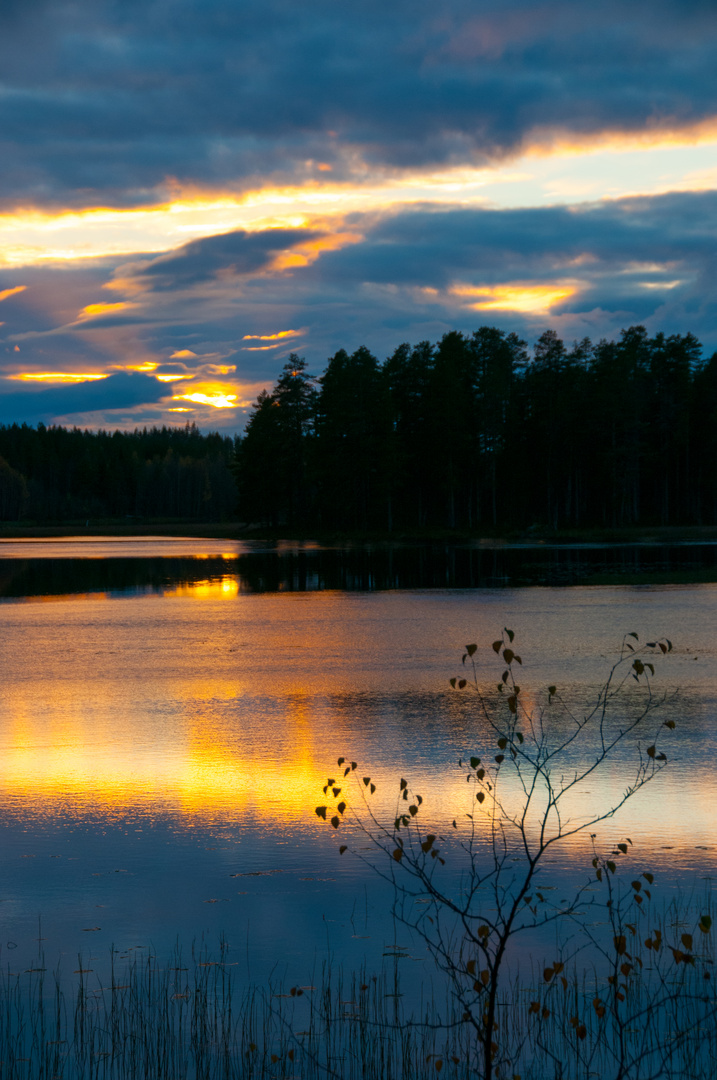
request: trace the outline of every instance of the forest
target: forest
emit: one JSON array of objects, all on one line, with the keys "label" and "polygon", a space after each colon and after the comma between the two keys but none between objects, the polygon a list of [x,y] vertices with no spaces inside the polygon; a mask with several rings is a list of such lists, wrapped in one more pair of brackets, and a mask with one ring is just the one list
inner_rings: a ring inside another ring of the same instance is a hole
[{"label": "forest", "polygon": [[214,521],[236,516],[236,487],[231,469],[234,452],[234,440],[215,434],[203,435],[196,426],[152,428],[126,432],[112,432],[14,424],[0,427],[0,521],[66,522],[87,519],[175,518]]},{"label": "forest", "polygon": [[691,334],[650,337],[641,325],[624,330],[616,341],[565,343],[550,329],[530,348],[515,334],[485,326],[468,335],[450,331],[437,343],[402,344],[382,363],[365,347],[332,355],[322,375],[310,375],[304,359],[292,353],[272,389],[259,395],[242,436],[203,434],[194,426],[114,432],[19,425],[0,427],[0,520],[63,521],[94,518],[178,518],[206,521],[232,520],[273,530],[390,534],[429,530],[509,530],[717,524],[717,354],[705,360],[700,342]]},{"label": "forest", "polygon": [[692,334],[650,337],[642,326],[625,329],[616,341],[564,343],[552,329],[543,333],[530,352],[518,335],[483,326],[471,336],[449,331],[438,343],[401,344],[382,364],[365,348],[334,354],[320,379],[309,375],[304,359],[292,354],[272,391],[261,394],[236,449],[241,518],[273,526],[389,532],[419,529],[557,529],[717,523],[717,353],[705,362],[700,343]]}]

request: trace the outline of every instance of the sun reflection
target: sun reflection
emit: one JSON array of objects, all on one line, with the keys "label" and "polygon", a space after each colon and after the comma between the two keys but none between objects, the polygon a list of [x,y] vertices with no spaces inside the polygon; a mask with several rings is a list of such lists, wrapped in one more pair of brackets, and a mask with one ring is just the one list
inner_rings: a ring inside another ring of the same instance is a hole
[{"label": "sun reflection", "polygon": [[239,595],[240,588],[239,579],[231,574],[218,579],[212,579],[203,581],[182,583],[163,592],[163,596],[168,598],[179,597],[198,599],[232,599]]}]

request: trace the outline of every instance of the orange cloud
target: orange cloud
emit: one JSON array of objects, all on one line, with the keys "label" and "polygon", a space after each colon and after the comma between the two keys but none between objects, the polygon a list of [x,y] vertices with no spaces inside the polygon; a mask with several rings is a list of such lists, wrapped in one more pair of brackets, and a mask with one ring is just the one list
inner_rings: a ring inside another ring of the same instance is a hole
[{"label": "orange cloud", "polygon": [[455,296],[471,300],[470,307],[476,310],[504,310],[515,311],[529,314],[549,311],[551,307],[573,296],[579,291],[575,285],[542,285],[509,285],[482,287],[462,285],[455,286],[449,291]]},{"label": "orange cloud", "polygon": [[320,258],[323,253],[327,251],[339,250],[348,245],[361,242],[364,238],[362,234],[354,232],[339,232],[308,241],[278,255],[273,261],[269,269],[276,271],[289,270],[310,265]]},{"label": "orange cloud", "polygon": [[23,285],[1,291],[0,292],[0,302],[12,296],[22,292],[26,290],[28,286]]},{"label": "orange cloud", "polygon": [[236,408],[240,405],[237,399],[238,395],[233,393],[226,393],[218,390],[207,393],[195,392],[190,394],[174,395],[172,400],[177,401],[191,401],[200,404],[209,405],[219,409]]},{"label": "orange cloud", "polygon": [[109,374],[91,373],[43,372],[45,373],[21,373],[8,376],[8,378],[21,381],[27,381],[77,383],[87,381],[95,381],[107,378]]},{"label": "orange cloud", "polygon": [[105,314],[114,313],[132,306],[129,302],[117,302],[115,303],[96,303],[85,306],[78,315],[78,320],[92,319]]},{"label": "orange cloud", "polygon": [[300,336],[306,331],[302,330],[292,330],[294,329],[274,333],[276,334],[258,335],[244,335],[243,340],[272,341],[291,337]]}]

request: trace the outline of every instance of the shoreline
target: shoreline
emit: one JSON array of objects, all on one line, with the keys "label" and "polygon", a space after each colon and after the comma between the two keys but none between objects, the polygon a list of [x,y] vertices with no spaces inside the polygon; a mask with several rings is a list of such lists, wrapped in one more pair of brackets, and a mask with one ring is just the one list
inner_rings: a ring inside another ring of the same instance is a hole
[{"label": "shoreline", "polygon": [[0,523],[0,540],[41,539],[55,539],[75,537],[109,537],[113,538],[150,536],[222,539],[269,544],[273,543],[322,546],[447,544],[495,547],[518,545],[524,546],[605,544],[610,545],[636,544],[665,545],[688,543],[717,543],[717,526],[665,526],[593,529],[556,530],[544,529],[492,531],[432,530],[386,533],[356,532],[346,533],[327,530],[267,529],[236,522],[203,522],[175,520],[147,520],[128,522],[106,521],[47,524]]}]

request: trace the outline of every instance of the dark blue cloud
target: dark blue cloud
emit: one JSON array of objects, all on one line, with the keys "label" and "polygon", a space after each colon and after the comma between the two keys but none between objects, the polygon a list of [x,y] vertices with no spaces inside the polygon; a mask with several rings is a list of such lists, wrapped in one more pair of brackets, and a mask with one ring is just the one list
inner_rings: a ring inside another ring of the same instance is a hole
[{"label": "dark blue cloud", "polygon": [[118,372],[102,380],[61,386],[23,386],[22,390],[6,390],[7,382],[0,389],[0,424],[50,422],[59,416],[131,408],[147,403],[156,402],[168,394],[167,387],[160,384],[153,378],[139,373]]},{"label": "dark blue cloud", "polygon": [[265,178],[298,180],[312,175],[317,159],[335,163],[337,177],[346,171],[341,149],[356,150],[366,160],[380,166],[427,165],[449,161],[486,161],[515,151],[547,127],[588,134],[606,129],[641,131],[651,124],[695,122],[717,113],[717,65],[713,64],[717,11],[712,0],[607,0],[599,5],[583,0],[448,0],[440,5],[424,0],[328,2],[324,0],[231,0],[76,0],[71,4],[0,5],[0,189],[5,202],[143,202],[169,179],[241,187]]},{"label": "dark blue cloud", "polygon": [[139,263],[129,271],[138,284],[150,287],[154,290],[172,290],[194,286],[213,280],[221,273],[223,278],[256,275],[270,266],[275,257],[297,245],[322,236],[320,231],[305,229],[268,229],[260,232],[234,231],[193,241],[167,254]]}]

